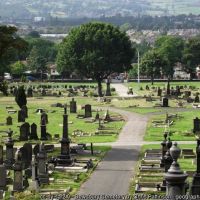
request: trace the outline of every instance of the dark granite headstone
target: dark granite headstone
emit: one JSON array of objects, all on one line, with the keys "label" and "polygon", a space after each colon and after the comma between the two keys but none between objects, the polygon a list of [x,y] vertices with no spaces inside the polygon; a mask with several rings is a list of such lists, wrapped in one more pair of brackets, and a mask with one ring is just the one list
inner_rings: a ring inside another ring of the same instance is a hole
[{"label": "dark granite headstone", "polygon": [[25,123],[21,125],[20,128],[20,138],[19,136],[20,141],[27,141],[30,133],[30,127],[29,123]]},{"label": "dark granite headstone", "polygon": [[18,122],[25,122],[25,115],[23,110],[19,110],[18,113]]},{"label": "dark granite headstone", "polygon": [[168,103],[168,98],[164,97],[162,99],[162,107],[168,107],[169,106]]},{"label": "dark granite headstone", "polygon": [[92,110],[91,105],[87,104],[85,106],[85,113],[84,117],[87,118],[92,117]]},{"label": "dark granite headstone", "polygon": [[73,97],[71,102],[70,100],[70,113],[76,113],[77,111],[77,107],[76,102]]},{"label": "dark granite headstone", "polygon": [[24,113],[25,118],[28,118],[28,109],[26,105],[23,105],[21,109]]},{"label": "dark granite headstone", "polygon": [[197,116],[193,121],[193,132],[194,134],[199,133],[200,133],[200,120]]},{"label": "dark granite headstone", "polygon": [[33,140],[38,140],[37,130],[37,126],[34,122],[31,126],[31,129],[30,138],[28,139]]},{"label": "dark granite headstone", "polygon": [[11,116],[10,116],[6,118],[6,124],[9,125],[13,125],[12,118]]}]

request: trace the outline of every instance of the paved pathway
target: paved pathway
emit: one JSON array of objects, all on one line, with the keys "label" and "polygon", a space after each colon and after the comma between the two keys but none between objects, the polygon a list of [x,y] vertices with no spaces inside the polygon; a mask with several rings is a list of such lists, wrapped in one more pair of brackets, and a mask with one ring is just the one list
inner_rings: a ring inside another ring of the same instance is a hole
[{"label": "paved pathway", "polygon": [[[137,161],[140,150],[140,145],[142,142],[145,131],[148,118],[147,117],[136,114],[130,112],[112,108],[109,110],[119,113],[125,117],[127,121],[126,125],[125,125],[120,134],[119,138],[117,142],[113,143],[111,152],[110,150],[101,163],[97,167],[91,176],[90,179],[83,184],[78,194],[76,195],[124,195],[128,194],[129,187],[131,179],[134,173],[134,167]],[[135,145],[137,141],[138,145]],[[75,197],[74,199],[79,199]],[[109,199],[108,197],[104,199]]]},{"label": "paved pathway", "polygon": [[136,94],[130,95],[127,94],[128,88],[122,83],[113,83],[112,82],[111,87],[115,88],[116,92],[118,95],[118,96],[123,97],[131,97],[138,96]]}]

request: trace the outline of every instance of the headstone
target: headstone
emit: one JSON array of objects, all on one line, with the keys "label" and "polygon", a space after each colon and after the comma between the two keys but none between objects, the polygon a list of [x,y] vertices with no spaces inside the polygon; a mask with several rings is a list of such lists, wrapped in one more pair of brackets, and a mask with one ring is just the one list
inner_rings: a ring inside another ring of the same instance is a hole
[{"label": "headstone", "polygon": [[61,143],[61,152],[59,156],[57,158],[57,165],[63,166],[67,166],[72,164],[73,160],[71,159],[70,150],[70,141],[68,133],[68,121],[67,108],[65,105],[64,109],[63,122],[63,129],[62,140],[60,141]]},{"label": "headstone", "polygon": [[200,102],[199,99],[200,101],[198,94],[195,96],[194,102],[197,103],[199,103]]},{"label": "headstone", "polygon": [[7,175],[6,172],[6,168],[4,164],[3,163],[3,147],[4,146],[0,145],[0,190],[5,190],[6,184],[6,179]]},{"label": "headstone", "polygon": [[87,118],[92,117],[92,110],[91,105],[87,104],[85,106],[85,116],[83,117]]},{"label": "headstone", "polygon": [[163,97],[162,100],[162,107],[168,107],[169,106],[168,103],[168,98],[167,97]]},{"label": "headstone", "polygon": [[39,152],[37,156],[38,166],[38,179],[41,185],[42,184],[49,184],[49,178],[47,164],[47,155],[44,148],[44,144],[43,143],[40,145],[40,149]]},{"label": "headstone", "polygon": [[200,120],[197,116],[193,121],[193,133],[195,134],[199,134],[200,132]]},{"label": "headstone", "polygon": [[33,97],[33,90],[30,86],[27,91],[27,97]]},{"label": "headstone", "polygon": [[110,81],[109,77],[106,82],[106,92],[105,96],[111,96],[110,82]]},{"label": "headstone", "polygon": [[31,129],[30,138],[28,139],[33,140],[38,140],[37,130],[37,126],[34,122],[31,126]]},{"label": "headstone", "polygon": [[22,155],[20,151],[17,151],[15,157],[15,161],[16,159],[14,166],[13,165],[14,173],[13,188],[13,192],[22,192],[24,188],[23,183],[23,174],[22,159]]},{"label": "headstone", "polygon": [[77,107],[76,102],[73,97],[71,102],[70,100],[70,113],[76,113],[77,111]]},{"label": "headstone", "polygon": [[40,145],[38,144],[36,144],[33,149],[33,154],[37,157],[38,152],[39,154]]},{"label": "headstone", "polygon": [[107,110],[104,117],[104,121],[108,121],[107,122],[111,121],[110,114],[109,116],[109,111]]},{"label": "headstone", "polygon": [[166,196],[170,197],[171,199],[175,199],[177,196],[186,195],[186,185],[185,180],[187,179],[188,175],[182,172],[179,165],[177,161],[179,157],[181,152],[180,148],[178,148],[177,143],[174,143],[172,147],[170,149],[170,154],[173,160],[173,162],[170,168],[166,174],[165,175],[166,182],[167,184]]},{"label": "headstone", "polygon": [[47,136],[46,127],[46,119],[44,116],[41,120],[41,138],[39,139],[43,140],[47,140]]},{"label": "headstone", "polygon": [[45,88],[43,88],[41,94],[42,96],[46,96],[46,92]]},{"label": "headstone", "polygon": [[6,123],[9,127],[9,125],[13,125],[12,118],[11,116],[10,116],[6,118]]},{"label": "headstone", "polygon": [[37,170],[38,172],[37,165],[36,159],[34,154],[32,157],[32,163],[31,161],[32,169],[32,178],[30,186],[30,190],[33,191],[38,191],[39,189],[38,177]]},{"label": "headstone", "polygon": [[29,123],[25,123],[21,125],[20,128],[20,138],[19,136],[20,141],[28,141],[28,139],[30,132],[30,127]]},{"label": "headstone", "polygon": [[46,124],[48,124],[48,116],[46,112],[43,112],[41,115],[41,122],[43,118],[44,119]]},{"label": "headstone", "polygon": [[162,96],[162,89],[159,87],[158,86],[157,96]]},{"label": "headstone", "polygon": [[23,105],[21,109],[24,113],[25,118],[28,118],[28,109],[26,105]]},{"label": "headstone", "polygon": [[20,148],[22,155],[22,161],[24,165],[24,169],[28,169],[26,168],[30,167],[31,162],[32,158],[32,145],[29,143],[25,143],[21,149]]},{"label": "headstone", "polygon": [[18,122],[25,122],[25,115],[23,110],[19,110],[18,113]]},{"label": "headstone", "polygon": [[14,142],[12,138],[12,136],[13,132],[10,130],[9,129],[8,135],[8,139],[7,139],[5,144],[6,146],[6,157],[5,162],[4,162],[7,169],[12,169],[12,166],[14,162],[14,150],[13,145],[14,147]]},{"label": "headstone", "polygon": [[168,79],[167,88],[167,95],[170,95],[171,91],[170,90],[170,83]]},{"label": "headstone", "polygon": [[98,110],[95,117],[95,121],[98,121],[100,117]]}]

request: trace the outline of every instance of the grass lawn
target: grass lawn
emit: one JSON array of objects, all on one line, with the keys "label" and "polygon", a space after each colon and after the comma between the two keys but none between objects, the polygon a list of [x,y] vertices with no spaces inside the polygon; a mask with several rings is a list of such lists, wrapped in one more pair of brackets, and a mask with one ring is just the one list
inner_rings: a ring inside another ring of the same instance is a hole
[{"label": "grass lawn", "polygon": [[[170,135],[171,140],[176,141],[194,141],[195,139],[194,135],[191,133],[192,134],[187,134],[191,132],[192,132],[193,126],[193,119],[197,117],[199,117],[199,111],[195,110],[193,111],[181,112],[177,114],[180,116],[180,119],[175,119],[173,124],[174,125],[170,126],[171,137]],[[152,126],[152,120],[160,120],[165,119],[166,115],[156,115],[151,118],[148,124],[145,137],[144,138],[145,141],[162,141],[163,139],[163,133],[165,128],[155,127]]]},{"label": "grass lawn", "polygon": [[[27,104],[29,111],[29,117],[26,121],[32,124],[34,121],[38,126],[38,135],[40,138],[40,114],[36,114],[35,112],[37,108],[41,108],[45,109],[49,111],[48,115],[49,121],[47,125],[47,130],[51,135],[58,134],[62,135],[62,132],[63,108],[59,108],[51,107],[50,104],[61,103],[69,103],[71,100],[71,98],[44,97],[43,99],[29,98]],[[93,136],[98,127],[98,123],[86,123],[84,119],[76,119],[77,114],[69,114],[69,122],[73,122],[69,124],[69,130],[70,136],[74,130],[82,130],[83,132],[92,133],[92,137],[75,137],[77,138],[71,137],[73,142],[83,143],[96,142],[112,142],[116,140],[120,131],[123,126],[125,122],[124,121],[112,122],[103,125],[106,127],[110,128],[109,132],[118,133],[107,136]],[[8,116],[12,116],[13,120],[13,126],[0,126],[0,131],[4,131],[10,128],[14,131],[14,137],[19,135],[19,126],[22,124],[17,122],[17,114],[8,114],[5,106],[13,106],[14,109],[19,110],[19,109],[15,102],[13,97],[5,97],[0,99],[0,117],[1,123],[5,123]],[[81,109],[81,105],[84,105],[90,103],[94,105],[98,103],[88,98],[76,98],[78,107],[78,113],[85,113]],[[104,115],[105,111],[99,112],[101,118]],[[94,118],[96,114],[96,110],[94,108],[93,116]],[[109,113],[114,116],[119,114]],[[52,110],[55,113],[51,113]]]}]

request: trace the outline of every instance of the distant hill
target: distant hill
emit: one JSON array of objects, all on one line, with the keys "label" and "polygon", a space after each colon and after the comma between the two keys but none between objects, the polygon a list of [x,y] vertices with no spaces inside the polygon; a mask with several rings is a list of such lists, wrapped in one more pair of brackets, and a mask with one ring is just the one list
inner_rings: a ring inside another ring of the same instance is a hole
[{"label": "distant hill", "polygon": [[125,16],[132,15],[130,16],[145,15],[156,15],[161,16],[166,15],[191,14],[200,14],[200,0],[33,0],[0,0],[0,17],[3,18],[21,19],[26,18],[24,19],[32,18],[36,16],[43,17],[56,17],[63,18],[67,17],[74,18],[91,17],[89,18],[104,16],[111,16],[120,15]]}]

